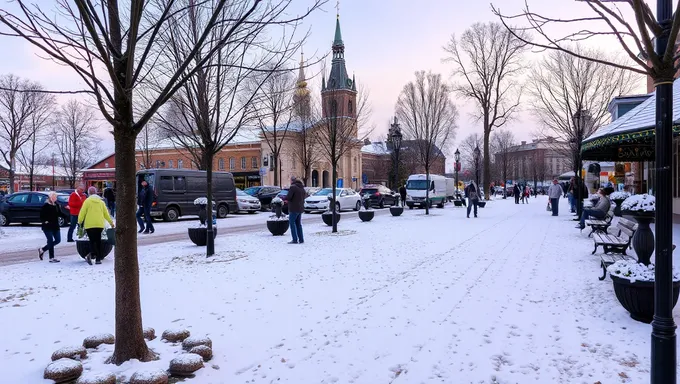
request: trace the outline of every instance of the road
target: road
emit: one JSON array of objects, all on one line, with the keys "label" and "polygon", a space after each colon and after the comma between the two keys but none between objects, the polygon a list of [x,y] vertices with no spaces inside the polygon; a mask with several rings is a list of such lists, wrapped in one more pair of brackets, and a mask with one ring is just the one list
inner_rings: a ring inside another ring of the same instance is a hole
[{"label": "road", "polygon": [[[155,244],[187,240],[186,227],[178,227],[169,233],[165,232],[161,234],[145,235],[138,236],[137,242],[138,246],[146,246]],[[34,249],[9,252],[4,252],[0,257],[0,266],[24,263],[37,260],[37,251]],[[249,221],[245,223],[241,222],[229,223],[233,225],[220,225],[219,228],[226,229],[226,233],[220,231],[218,235],[231,235],[252,232],[263,231],[267,228],[263,225],[264,217],[263,222],[253,223]],[[77,255],[75,243],[64,243],[57,246],[58,258],[73,256]],[[302,219],[303,223],[321,220],[320,215],[316,214],[305,214]],[[376,209],[376,215],[390,214],[388,209]],[[344,212],[340,215],[356,215],[356,212]],[[156,227],[162,227],[164,223],[156,223]]]}]

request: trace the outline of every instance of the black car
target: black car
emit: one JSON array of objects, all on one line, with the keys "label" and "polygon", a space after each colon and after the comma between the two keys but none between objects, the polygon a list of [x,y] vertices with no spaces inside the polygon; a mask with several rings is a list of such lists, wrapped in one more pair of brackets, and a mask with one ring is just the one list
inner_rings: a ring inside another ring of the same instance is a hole
[{"label": "black car", "polygon": [[281,192],[281,188],[274,186],[257,186],[255,187],[245,188],[244,192],[250,195],[259,199],[263,210],[268,209],[271,205],[271,200],[275,197]]},{"label": "black car", "polygon": [[282,211],[284,214],[288,214],[288,203],[287,194],[288,196],[289,189],[282,189],[277,195],[282,201],[283,203],[282,207]]},{"label": "black car", "polygon": [[[18,192],[7,196],[5,200],[0,203],[0,226],[6,226],[13,222],[25,224],[34,223],[40,223],[40,210],[47,200],[49,192]],[[60,209],[60,215],[58,219],[59,225],[63,227],[69,224],[70,215],[67,209],[69,195],[65,194],[57,194],[57,204]]]},{"label": "black car", "polygon": [[359,192],[362,198],[367,194],[370,198],[371,206],[376,206],[382,208],[386,206],[395,206],[398,204],[399,194],[382,185],[378,185],[374,186],[366,186]]}]

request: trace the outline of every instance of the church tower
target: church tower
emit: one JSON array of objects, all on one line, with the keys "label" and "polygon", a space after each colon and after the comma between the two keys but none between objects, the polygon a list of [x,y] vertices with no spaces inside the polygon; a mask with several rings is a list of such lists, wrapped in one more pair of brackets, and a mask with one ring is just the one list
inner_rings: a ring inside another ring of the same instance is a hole
[{"label": "church tower", "polygon": [[345,47],[342,38],[340,24],[338,15],[336,22],[335,34],[332,47],[333,55],[331,70],[327,81],[323,77],[321,94],[323,104],[322,106],[324,118],[335,117],[343,117],[356,118],[356,96],[357,94],[355,81],[349,78],[346,68],[344,54]]},{"label": "church tower", "polygon": [[311,116],[310,92],[307,86],[306,78],[304,70],[304,57],[301,52],[301,57],[299,71],[295,92],[293,96],[294,110],[295,114],[304,122],[308,120]]}]

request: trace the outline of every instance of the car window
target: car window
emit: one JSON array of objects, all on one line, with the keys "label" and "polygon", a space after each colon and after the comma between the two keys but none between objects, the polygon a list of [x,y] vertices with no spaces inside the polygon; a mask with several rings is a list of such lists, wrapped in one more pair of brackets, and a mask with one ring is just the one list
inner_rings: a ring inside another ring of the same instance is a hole
[{"label": "car window", "polygon": [[177,191],[185,191],[186,189],[186,178],[182,176],[175,176],[174,179],[174,190]]},{"label": "car window", "polygon": [[45,203],[47,199],[47,195],[41,193],[31,194],[30,200],[31,204],[43,204]]},{"label": "car window", "polygon": [[27,203],[29,194],[16,194],[18,195],[14,195],[9,198],[8,199],[9,202],[17,204]]},{"label": "car window", "polygon": [[173,191],[174,187],[173,186],[173,177],[171,176],[161,176],[160,179],[159,186],[161,191]]}]

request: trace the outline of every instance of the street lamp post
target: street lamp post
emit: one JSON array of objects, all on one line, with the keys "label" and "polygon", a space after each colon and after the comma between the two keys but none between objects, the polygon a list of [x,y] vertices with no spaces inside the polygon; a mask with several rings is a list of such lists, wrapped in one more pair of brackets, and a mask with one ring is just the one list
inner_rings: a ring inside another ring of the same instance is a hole
[{"label": "street lamp post", "polygon": [[574,158],[575,174],[577,183],[577,187],[575,191],[575,198],[577,202],[577,217],[581,217],[583,206],[583,199],[586,197],[581,195],[584,183],[582,176],[582,161],[580,152],[581,150],[581,144],[583,140],[583,125],[585,116],[580,108],[573,114],[573,121],[575,133],[575,138],[570,141],[575,145]]},{"label": "street lamp post", "polygon": [[458,177],[458,173],[460,169],[460,152],[458,148],[457,148],[454,154],[455,158],[455,180],[456,186],[455,184],[456,190],[456,198],[458,194],[458,184],[459,180]]},{"label": "street lamp post", "polygon": [[476,175],[475,180],[477,184],[478,187],[479,185],[479,163],[481,155],[481,151],[477,145],[473,152],[475,165],[475,169]]},{"label": "street lamp post", "polygon": [[396,115],[394,118],[394,122],[391,126],[390,133],[390,137],[395,155],[394,160],[395,158],[393,189],[398,189],[399,177],[399,157],[403,136],[400,129]]}]

